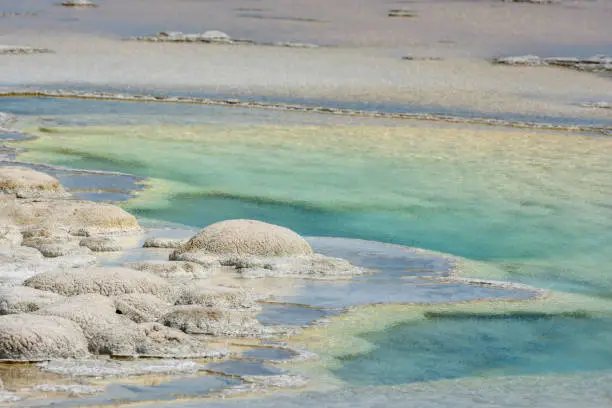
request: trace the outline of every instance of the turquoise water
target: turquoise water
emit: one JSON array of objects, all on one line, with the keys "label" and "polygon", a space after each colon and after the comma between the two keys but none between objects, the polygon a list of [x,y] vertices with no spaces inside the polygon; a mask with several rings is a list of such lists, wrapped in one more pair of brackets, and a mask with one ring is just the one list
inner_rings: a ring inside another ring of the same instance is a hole
[{"label": "turquoise water", "polygon": [[[151,187],[124,206],[139,216],[201,227],[226,218],[253,218],[287,226],[304,235],[359,238],[426,248],[485,262],[501,273],[492,277],[527,282],[543,287],[608,297],[612,294],[612,187],[612,139],[580,135],[487,129],[435,127],[405,121],[388,125],[363,121],[324,123],[319,119],[291,120],[291,124],[284,123],[282,114],[260,117],[256,111],[218,110],[189,114],[189,126],[159,119],[160,107],[155,107],[155,119],[129,111],[130,120],[112,118],[122,111],[91,112],[84,101],[72,117],[67,112],[52,118],[45,133],[32,126],[39,140],[19,143],[30,150],[19,158],[71,167],[125,172],[149,179]],[[388,385],[461,377],[589,372],[612,368],[610,319],[581,316],[524,314],[511,316],[432,315],[422,322],[400,324],[384,332],[368,333],[361,337],[375,347],[364,354],[340,356],[333,374],[353,385]],[[33,113],[37,115],[36,100],[30,101]],[[176,105],[167,114],[177,113]]]},{"label": "turquoise water", "polygon": [[342,366],[333,372],[351,385],[394,385],[425,381],[470,377],[485,377],[519,375],[565,374],[612,369],[612,351],[608,346],[612,338],[611,319],[593,319],[576,316],[553,316],[537,313],[528,313],[508,316],[485,315],[479,316],[467,314],[432,316],[425,322],[398,325],[387,331],[364,334],[363,338],[376,347],[366,354],[350,355],[341,358]]}]

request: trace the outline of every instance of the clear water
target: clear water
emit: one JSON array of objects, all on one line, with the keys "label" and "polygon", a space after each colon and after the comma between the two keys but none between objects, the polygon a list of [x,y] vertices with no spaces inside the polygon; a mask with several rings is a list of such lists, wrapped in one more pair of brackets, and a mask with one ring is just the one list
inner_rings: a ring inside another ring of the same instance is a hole
[{"label": "clear water", "polygon": [[366,354],[350,355],[341,358],[342,366],[333,372],[344,380],[354,385],[395,385],[416,382],[469,377],[485,377],[519,375],[565,374],[588,371],[608,370],[612,369],[612,352],[607,345],[612,338],[609,319],[590,319],[578,317],[552,316],[539,313],[529,313],[516,315],[473,315],[465,314],[432,316],[424,322],[398,325],[385,332],[363,334],[363,338],[376,347]]},{"label": "clear water", "polygon": [[310,125],[279,126],[243,123],[236,125],[209,124],[182,126],[173,125],[60,128],[51,133],[41,132],[38,140],[24,143],[29,149],[20,159],[55,163],[66,166],[125,172],[150,179],[152,188],[128,204],[128,209],[145,218],[160,219],[198,227],[226,218],[254,218],[285,225],[304,235],[353,237],[420,247],[494,263],[506,271],[506,277],[557,289],[585,291],[607,296],[612,288],[612,255],[605,249],[612,240],[612,182],[609,158],[612,140],[606,138],[546,133],[509,132],[497,130],[434,129],[403,122],[404,126]]},{"label": "clear water", "polygon": [[[471,271],[476,275],[521,281],[549,288],[589,294],[605,299],[612,295],[612,190],[612,139],[570,134],[467,128],[432,127],[405,121],[388,126],[370,121],[327,124],[295,121],[281,126],[283,115],[254,119],[245,114],[235,123],[236,114],[219,110],[182,125],[173,122],[148,124],[153,118],[134,115],[131,123],[113,123],[114,112],[103,127],[98,115],[87,110],[83,100],[78,120],[44,133],[31,129],[40,138],[18,144],[29,149],[18,158],[72,167],[125,172],[149,179],[150,187],[124,206],[140,216],[200,227],[227,218],[253,218],[285,225],[305,235],[359,238],[426,248],[485,262],[499,272],[493,276],[487,270]],[[340,356],[333,373],[353,385],[404,384],[422,380],[513,375],[589,372],[610,369],[608,318],[530,315],[485,318],[470,316],[445,315],[398,325],[386,331],[362,335],[374,348],[363,354]],[[339,288],[333,296],[352,295]],[[90,115],[98,126],[85,126]],[[449,286],[448,299],[459,292]],[[322,296],[320,307],[331,307]],[[313,284],[309,298],[319,289]],[[399,286],[398,296],[405,295]]]}]

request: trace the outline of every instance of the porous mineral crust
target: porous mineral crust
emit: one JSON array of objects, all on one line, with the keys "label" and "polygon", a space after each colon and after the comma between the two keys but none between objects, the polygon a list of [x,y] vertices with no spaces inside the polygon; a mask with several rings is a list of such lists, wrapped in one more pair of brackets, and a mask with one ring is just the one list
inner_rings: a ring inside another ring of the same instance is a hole
[{"label": "porous mineral crust", "polygon": [[63,197],[67,196],[67,194],[57,179],[47,174],[26,167],[16,166],[0,166],[0,193],[11,194],[19,198],[24,198]]},{"label": "porous mineral crust", "polygon": [[24,282],[25,286],[53,292],[66,296],[74,296],[92,293],[107,296],[117,296],[132,293],[150,294],[174,304],[177,294],[174,287],[167,281],[155,275],[127,268],[113,267],[103,268],[99,267],[80,270],[63,270],[47,272],[31,277]]},{"label": "porous mineral crust", "polygon": [[189,306],[176,306],[171,312],[164,316],[160,320],[165,326],[176,328],[186,333],[193,334],[201,334],[213,336],[242,337],[256,337],[260,336],[266,332],[266,328],[250,313],[242,311],[223,309],[216,309],[194,305]]},{"label": "porous mineral crust", "polygon": [[38,200],[34,201],[12,200],[3,200],[0,204],[0,214],[4,214],[12,223],[22,227],[46,228],[50,230],[63,229],[73,235],[86,236],[100,234],[112,234],[135,233],[140,231],[140,227],[135,217],[119,207],[108,204],[77,200]]},{"label": "porous mineral crust", "polygon": [[18,361],[32,361],[62,358],[83,358],[88,355],[86,339],[80,328],[74,323],[69,320],[52,316],[40,316],[28,314],[14,314],[10,315],[0,316],[0,359]]},{"label": "porous mineral crust", "polygon": [[183,245],[178,248],[173,252],[173,256],[185,253],[200,253],[214,255],[239,255],[268,257],[275,256],[295,256],[312,254],[312,250],[309,244],[298,234],[287,228],[254,220],[229,220],[213,224],[205,228]]},{"label": "porous mineral crust", "polygon": [[27,313],[36,311],[41,308],[57,302],[64,299],[64,297],[52,292],[44,291],[22,286],[17,286],[13,287],[0,287],[0,315],[10,314]]}]

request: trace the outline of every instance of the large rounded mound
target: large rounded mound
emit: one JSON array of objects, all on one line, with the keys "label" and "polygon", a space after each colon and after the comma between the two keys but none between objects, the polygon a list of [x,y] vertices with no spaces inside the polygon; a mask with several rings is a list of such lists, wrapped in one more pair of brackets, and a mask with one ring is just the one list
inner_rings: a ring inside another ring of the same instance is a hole
[{"label": "large rounded mound", "polygon": [[189,252],[202,252],[215,255],[242,255],[268,257],[279,256],[290,256],[307,255],[312,253],[311,247],[303,238],[293,231],[287,228],[254,220],[229,220],[213,224],[205,228],[174,252],[170,257],[175,257],[181,254]]},{"label": "large rounded mound", "polygon": [[86,235],[131,233],[140,232],[140,227],[135,217],[119,207],[109,204],[75,200],[44,200],[23,202],[16,201],[4,203],[6,213],[11,215],[8,220],[19,226],[42,228],[53,230],[63,229],[68,231],[73,235]]},{"label": "large rounded mound", "polygon": [[25,314],[0,316],[0,359],[19,361],[28,361],[45,360],[53,358],[82,358],[88,355],[86,340],[80,328],[74,323],[66,319],[52,316],[40,316]]}]

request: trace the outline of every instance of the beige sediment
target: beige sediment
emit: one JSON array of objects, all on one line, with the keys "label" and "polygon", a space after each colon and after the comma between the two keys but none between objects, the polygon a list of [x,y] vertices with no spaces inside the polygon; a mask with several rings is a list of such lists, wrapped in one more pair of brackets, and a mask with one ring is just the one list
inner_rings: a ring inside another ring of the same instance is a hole
[{"label": "beige sediment", "polygon": [[90,91],[29,89],[30,90],[16,90],[0,91],[0,97],[31,97],[66,98],[71,99],[139,102],[176,103],[205,105],[229,107],[266,109],[293,112],[313,113],[344,116],[367,117],[385,119],[398,119],[417,120],[455,124],[480,125],[517,128],[523,129],[547,130],[576,132],[599,133],[606,135],[612,135],[612,126],[569,125],[540,122],[519,121],[481,117],[466,117],[447,114],[375,111],[345,108],[287,103],[244,100],[234,98],[222,99],[164,95],[119,93]]}]

